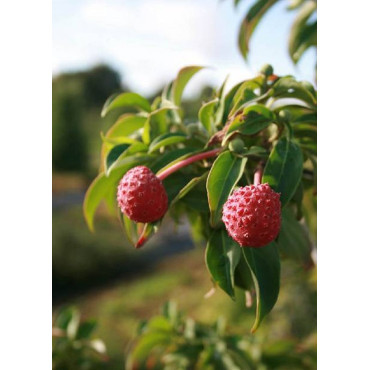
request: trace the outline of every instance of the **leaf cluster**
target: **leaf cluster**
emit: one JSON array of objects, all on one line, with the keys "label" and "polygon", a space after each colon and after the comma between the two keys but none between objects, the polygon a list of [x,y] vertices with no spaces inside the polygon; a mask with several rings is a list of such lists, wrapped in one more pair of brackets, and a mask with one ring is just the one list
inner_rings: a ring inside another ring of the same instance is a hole
[{"label": "leaf cluster", "polygon": [[[169,208],[167,215],[177,222],[188,219],[195,244],[206,245],[205,256],[207,267],[213,281],[233,299],[235,287],[239,287],[256,297],[256,319],[252,331],[256,330],[262,320],[275,304],[279,294],[280,256],[287,256],[306,266],[311,265],[312,244],[306,229],[303,214],[308,215],[304,208],[303,200],[306,195],[315,193],[316,183],[316,89],[307,82],[300,82],[291,76],[277,76],[273,74],[272,67],[266,68],[254,78],[239,83],[226,92],[225,83],[200,108],[197,121],[188,123],[182,109],[181,99],[186,83],[203,67],[192,66],[181,69],[175,80],[170,83],[159,96],[151,102],[136,93],[122,93],[109,98],[103,108],[102,115],[129,106],[138,112],[120,116],[110,129],[102,135],[101,162],[101,171],[87,190],[83,208],[86,221],[90,229],[94,228],[94,216],[100,204],[104,201],[112,213],[118,213],[123,229],[134,245],[140,248],[160,227],[162,219],[154,223],[142,224],[133,222],[119,211],[116,201],[117,183],[129,169],[139,165],[145,165],[158,175],[185,159],[212,149],[219,149],[219,156],[195,162],[173,173],[163,180],[163,184],[168,194]],[[229,237],[221,220],[223,204],[236,187],[252,184],[253,175],[257,168],[264,168],[263,181],[280,193],[283,210],[281,232],[277,239],[269,245],[259,249],[241,248]]]}]

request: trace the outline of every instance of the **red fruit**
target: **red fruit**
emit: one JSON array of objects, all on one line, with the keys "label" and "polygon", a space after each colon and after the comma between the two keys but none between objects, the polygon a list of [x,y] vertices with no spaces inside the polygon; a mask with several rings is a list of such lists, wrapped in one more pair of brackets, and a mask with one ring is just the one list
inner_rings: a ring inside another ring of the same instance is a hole
[{"label": "red fruit", "polygon": [[167,211],[168,201],[166,191],[160,179],[148,168],[144,166],[138,166],[128,171],[123,177],[118,185],[117,196],[118,204],[122,211],[127,217],[136,222],[146,223],[155,221],[161,218]]},{"label": "red fruit", "polygon": [[223,214],[222,219],[230,236],[242,246],[249,247],[261,247],[268,244],[276,238],[279,232],[281,223],[281,210],[280,195],[271,189],[269,185],[267,184],[253,185],[240,188],[231,195],[223,207]]}]

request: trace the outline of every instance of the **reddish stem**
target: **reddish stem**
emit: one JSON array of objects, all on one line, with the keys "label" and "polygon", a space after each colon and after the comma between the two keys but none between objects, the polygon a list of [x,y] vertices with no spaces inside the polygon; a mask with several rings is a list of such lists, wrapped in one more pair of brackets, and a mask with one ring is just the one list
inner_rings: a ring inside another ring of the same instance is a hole
[{"label": "reddish stem", "polygon": [[185,159],[179,162],[168,168],[161,173],[156,176],[161,180],[163,180],[170,175],[183,167],[184,167],[192,163],[197,161],[215,156],[222,150],[221,148],[217,148],[207,152],[200,153]]},{"label": "reddish stem", "polygon": [[262,168],[258,168],[255,173],[254,176],[254,185],[259,185],[261,184],[262,176]]}]

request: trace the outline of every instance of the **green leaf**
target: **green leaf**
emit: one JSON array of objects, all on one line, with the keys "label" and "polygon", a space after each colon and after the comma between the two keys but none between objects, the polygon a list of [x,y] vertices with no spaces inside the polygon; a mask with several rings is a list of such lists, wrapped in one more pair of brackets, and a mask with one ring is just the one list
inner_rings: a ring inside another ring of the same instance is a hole
[{"label": "green leaf", "polygon": [[257,104],[244,108],[242,112],[236,116],[234,120],[231,123],[226,133],[223,143],[227,141],[230,137],[233,132],[238,132],[244,135],[253,135],[259,132],[269,126],[275,119],[275,115],[269,109],[262,105]]},{"label": "green leaf", "polygon": [[214,231],[208,242],[206,250],[206,261],[207,267],[213,279],[231,298],[235,299],[234,286],[234,271],[240,259],[241,253],[241,247],[231,238],[227,234],[226,230],[222,229]]},{"label": "green leaf", "polygon": [[109,152],[106,158],[105,165],[105,171],[117,160],[122,153],[126,151],[130,146],[130,144],[120,144],[118,145],[113,147]]},{"label": "green leaf", "polygon": [[256,89],[260,89],[263,83],[263,77],[261,76],[256,77],[256,78],[244,81],[240,86],[235,94],[232,101],[233,105],[229,115],[233,115],[243,104],[256,98],[257,96],[255,92]]},{"label": "green leaf", "polygon": [[108,140],[116,138],[125,137],[132,134],[143,127],[146,121],[146,117],[129,114],[125,114],[118,118],[118,119],[108,131],[104,137],[106,140],[103,139],[103,143],[102,147],[101,152],[102,163],[105,163],[105,160],[107,153],[113,144],[107,142]]},{"label": "green leaf", "polygon": [[224,100],[224,110],[222,119],[222,123],[224,123],[226,122],[229,115],[230,110],[232,109],[234,98],[235,95],[242,84],[244,82],[241,82],[236,85],[228,92],[223,100]]},{"label": "green leaf", "polygon": [[83,211],[86,222],[90,230],[94,231],[93,221],[95,213],[99,205],[107,194],[108,188],[110,184],[109,178],[105,176],[104,171],[98,175],[90,185],[86,193],[84,200],[83,207]]},{"label": "green leaf", "polygon": [[295,193],[297,187],[300,183],[303,169],[303,156],[300,147],[295,143],[287,138],[284,137],[279,140],[271,152],[265,168],[262,180],[263,183],[267,182],[276,192],[281,193],[280,198],[282,206],[286,205]]},{"label": "green leaf", "polygon": [[211,226],[214,227],[218,226],[221,220],[222,214],[222,208],[224,204],[242,175],[248,158],[240,158],[235,156],[228,151],[226,151],[219,155],[213,164],[207,179],[207,189],[208,201],[211,213],[210,222]]},{"label": "green leaf", "polygon": [[90,319],[90,320],[83,322],[79,327],[77,332],[76,339],[88,339],[91,335],[95,329],[97,325],[97,321],[93,319]]},{"label": "green leaf", "polygon": [[312,263],[311,254],[311,244],[306,231],[301,223],[297,221],[293,211],[287,207],[282,210],[282,221],[280,233],[277,242],[279,249],[282,253],[284,255],[298,262],[303,264],[304,266],[308,266]]},{"label": "green leaf", "polygon": [[217,107],[219,103],[219,99],[217,98],[206,103],[200,108],[198,116],[200,121],[207,131],[208,133],[212,135],[215,131],[215,127],[217,122],[215,120],[215,110]]},{"label": "green leaf", "polygon": [[189,81],[193,76],[195,74],[199,71],[205,67],[199,66],[189,66],[181,69],[173,83],[171,93],[172,91],[172,101],[178,106],[180,105],[183,92],[185,88],[185,87]]},{"label": "green leaf", "polygon": [[306,1],[302,6],[299,13],[294,22],[291,28],[289,39],[289,54],[293,62],[296,63],[298,62],[302,55],[309,47],[317,45],[317,23],[316,21],[309,23],[308,22],[314,12],[316,12],[316,1]]},{"label": "green leaf", "polygon": [[263,319],[271,310],[274,306],[278,298],[280,283],[280,261],[277,246],[274,241],[266,246],[259,248],[250,248],[246,247],[242,248],[243,255],[249,267],[254,282],[257,300],[256,311],[256,318],[251,331],[255,332]]},{"label": "green leaf", "polygon": [[293,98],[298,99],[308,104],[311,108],[316,108],[317,103],[316,99],[312,93],[301,83],[297,81],[291,76],[286,76],[288,77],[283,77],[278,80],[274,85],[272,89],[272,95],[276,98]]},{"label": "green leaf", "polygon": [[143,142],[148,145],[158,136],[164,134],[168,132],[168,124],[167,113],[173,110],[178,108],[172,106],[170,107],[163,107],[153,112],[148,116],[146,121],[144,125],[144,128],[142,136]]},{"label": "green leaf", "polygon": [[268,9],[272,7],[278,0],[257,0],[251,7],[248,11],[245,18],[242,23],[239,32],[239,48],[241,53],[244,58],[246,58],[249,51],[249,43],[252,35],[257,25],[261,19]]},{"label": "green leaf", "polygon": [[149,147],[149,149],[148,153],[151,153],[163,147],[185,141],[188,137],[184,134],[179,132],[175,133],[167,133],[160,136],[159,136],[153,140]]},{"label": "green leaf", "polygon": [[245,291],[250,291],[254,286],[254,282],[251,273],[250,269],[244,257],[239,259],[240,260],[235,270],[234,278],[235,282],[235,286],[239,287]]},{"label": "green leaf", "polygon": [[133,163],[145,162],[149,161],[153,158],[151,155],[147,155],[146,152],[147,147],[143,143],[140,142],[133,144],[121,154],[111,166],[107,170],[107,177],[115,170],[121,167],[125,167]]},{"label": "green leaf", "polygon": [[105,117],[107,113],[114,109],[118,108],[127,107],[134,107],[147,112],[151,112],[151,106],[147,99],[136,93],[122,93],[118,95],[112,96],[106,101],[103,107],[101,114],[102,117]]},{"label": "green leaf", "polygon": [[109,138],[127,136],[138,130],[143,127],[146,121],[146,117],[135,115],[130,114],[126,114],[121,116],[117,120],[106,133],[105,137]]}]

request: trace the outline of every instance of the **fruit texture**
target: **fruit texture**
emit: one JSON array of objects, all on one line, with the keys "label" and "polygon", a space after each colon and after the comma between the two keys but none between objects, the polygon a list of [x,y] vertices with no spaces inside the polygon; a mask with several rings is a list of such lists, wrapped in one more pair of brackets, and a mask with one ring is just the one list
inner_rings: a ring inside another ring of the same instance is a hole
[{"label": "fruit texture", "polygon": [[281,223],[281,210],[280,195],[271,189],[268,184],[261,184],[257,185],[253,185],[240,188],[231,195],[223,207],[223,214],[222,219],[230,236],[243,247],[261,247],[268,244],[276,238],[279,232]]},{"label": "fruit texture", "polygon": [[134,221],[144,223],[153,222],[161,218],[166,213],[168,205],[168,200],[166,191],[160,179],[148,168],[144,166],[137,166],[126,173],[120,181],[117,191],[117,200],[122,212],[129,218]]}]

